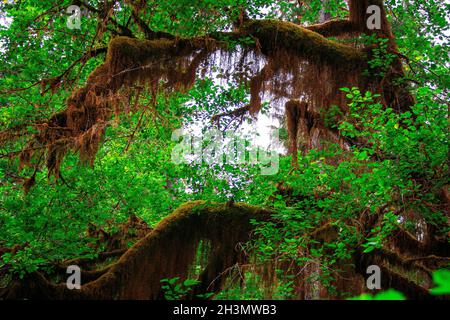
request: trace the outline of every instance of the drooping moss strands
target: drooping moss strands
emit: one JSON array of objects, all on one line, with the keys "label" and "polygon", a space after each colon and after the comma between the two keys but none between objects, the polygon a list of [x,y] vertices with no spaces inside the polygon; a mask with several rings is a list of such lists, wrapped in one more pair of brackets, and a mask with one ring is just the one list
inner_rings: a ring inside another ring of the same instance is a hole
[{"label": "drooping moss strands", "polygon": [[9,299],[21,299],[25,298],[44,299],[163,299],[163,294],[160,281],[165,278],[179,277],[185,280],[189,274],[190,266],[194,263],[199,243],[206,241],[210,243],[211,249],[207,266],[199,279],[201,282],[198,289],[216,292],[220,289],[226,277],[223,272],[238,262],[242,262],[245,258],[238,249],[238,244],[249,240],[254,227],[251,223],[252,219],[258,220],[269,219],[271,212],[245,204],[234,204],[230,206],[225,204],[209,203],[202,201],[194,201],[181,206],[171,215],[160,222],[154,230],[128,250],[121,258],[98,277],[94,281],[82,284],[81,290],[68,290],[64,284],[54,285],[39,273],[30,275],[28,281],[19,281],[11,286],[5,296]]}]

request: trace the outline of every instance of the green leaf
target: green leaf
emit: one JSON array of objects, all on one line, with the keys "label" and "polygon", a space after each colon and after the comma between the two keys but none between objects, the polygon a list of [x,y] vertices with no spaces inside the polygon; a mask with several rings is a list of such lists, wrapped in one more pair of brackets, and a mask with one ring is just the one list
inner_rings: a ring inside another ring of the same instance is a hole
[{"label": "green leaf", "polygon": [[436,287],[430,289],[431,294],[436,295],[441,295],[450,294],[450,270],[441,269],[443,270],[438,270],[433,273],[433,280],[436,285]]}]

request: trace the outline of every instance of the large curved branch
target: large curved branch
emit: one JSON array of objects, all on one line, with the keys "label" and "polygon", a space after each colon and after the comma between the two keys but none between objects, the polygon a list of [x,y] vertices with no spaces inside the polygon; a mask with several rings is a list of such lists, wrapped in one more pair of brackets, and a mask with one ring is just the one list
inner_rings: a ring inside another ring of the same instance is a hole
[{"label": "large curved branch", "polygon": [[318,61],[335,65],[340,63],[356,65],[366,63],[364,52],[360,50],[338,43],[331,41],[316,33],[293,23],[274,20],[251,20],[245,26],[244,31],[258,39],[261,50],[264,54],[270,54],[277,50],[282,49],[297,56],[303,57],[309,60]]},{"label": "large curved branch", "polygon": [[344,35],[360,33],[362,32],[352,21],[348,20],[331,20],[321,24],[317,24],[306,27],[306,29],[319,34],[325,37],[335,37]]},{"label": "large curved branch", "polygon": [[[29,279],[25,279],[13,284],[3,296],[8,299],[21,299],[25,298],[36,299],[162,299],[163,295],[160,281],[164,278],[172,278],[176,277],[185,278],[189,277],[189,268],[194,262],[200,240],[210,242],[212,250],[210,261],[216,262],[213,268],[208,265],[208,272],[217,275],[213,278],[220,277],[226,269],[232,266],[244,258],[237,248],[239,243],[248,241],[254,226],[250,220],[260,220],[269,218],[271,213],[260,208],[244,204],[225,204],[209,203],[202,201],[196,201],[181,205],[173,214],[161,221],[155,229],[132,247],[114,264],[109,267],[106,272],[100,272],[100,277],[93,281],[83,284],[80,290],[68,290],[64,284],[56,285],[51,283],[41,274],[35,274],[29,275]],[[214,291],[218,290],[223,280],[214,283]],[[213,277],[207,277],[199,280],[209,281]],[[208,288],[209,284],[204,282],[203,287]]]}]

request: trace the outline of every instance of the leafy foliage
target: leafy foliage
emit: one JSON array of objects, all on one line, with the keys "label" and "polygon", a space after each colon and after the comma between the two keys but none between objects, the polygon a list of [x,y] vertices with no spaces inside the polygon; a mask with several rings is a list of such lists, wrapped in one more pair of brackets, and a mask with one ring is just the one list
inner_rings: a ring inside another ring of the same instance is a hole
[{"label": "leafy foliage", "polygon": [[[350,39],[337,37],[336,43],[372,47],[365,76],[383,79],[397,58],[402,62],[405,72],[397,81],[408,85],[417,102],[407,111],[399,112],[392,106],[385,106],[379,91],[367,92],[343,82],[341,91],[348,99],[348,106],[323,106],[326,128],[336,131],[346,147],[326,142],[324,147],[304,152],[293,170],[291,154],[281,155],[279,172],[272,176],[260,176],[257,166],[222,163],[211,165],[204,163],[174,165],[170,155],[177,142],[171,140],[174,129],[193,128],[203,133],[216,126],[235,130],[242,135],[255,120],[250,116],[213,118],[249,106],[251,86],[241,81],[244,75],[217,67],[211,77],[205,77],[190,90],[165,94],[131,96],[129,100],[142,108],[130,108],[112,118],[94,164],[81,163],[73,153],[64,159],[60,180],[54,181],[35,159],[25,169],[16,157],[27,145],[27,137],[36,132],[36,125],[65,109],[68,96],[87,82],[88,76],[103,62],[109,41],[118,36],[131,36],[137,39],[167,37],[207,41],[212,34],[235,53],[247,46],[259,48],[259,39],[238,32],[246,19],[279,19],[305,25],[316,24],[324,15],[344,19],[348,14],[347,1],[337,0],[274,1],[270,0],[155,0],[139,11],[132,4],[140,1],[85,1],[80,30],[67,29],[67,8],[73,2],[68,0],[53,2],[33,0],[0,2],[0,251],[0,271],[6,270],[9,275],[23,277],[36,271],[51,272],[59,263],[72,259],[96,259],[106,246],[86,232],[91,225],[110,233],[134,214],[153,226],[184,202],[198,199],[214,202],[240,201],[270,209],[275,212],[270,222],[256,223],[255,240],[244,247],[257,253],[255,265],[269,261],[275,264],[276,281],[267,286],[257,270],[244,270],[239,283],[230,283],[215,299],[263,299],[269,292],[277,299],[296,299],[297,267],[316,268],[306,276],[312,287],[319,283],[327,288],[329,295],[337,294],[335,280],[350,265],[356,248],[362,247],[362,254],[369,255],[383,249],[391,236],[401,230],[421,234],[422,221],[435,228],[436,237],[448,239],[448,213],[439,198],[442,189],[449,184],[448,88],[450,84],[448,2],[385,0],[399,52],[391,52],[388,39],[362,34]],[[161,280],[167,299],[179,299],[191,293],[198,280],[173,278]],[[436,287],[430,290],[434,294],[449,294],[447,269],[433,274]],[[403,299],[402,293],[388,291],[375,296],[363,295],[361,299]],[[369,230],[361,230],[360,216],[378,217],[382,218]],[[283,116],[266,102],[262,111],[284,124]],[[3,132],[15,132],[3,142]],[[281,135],[287,146],[289,137]]]}]

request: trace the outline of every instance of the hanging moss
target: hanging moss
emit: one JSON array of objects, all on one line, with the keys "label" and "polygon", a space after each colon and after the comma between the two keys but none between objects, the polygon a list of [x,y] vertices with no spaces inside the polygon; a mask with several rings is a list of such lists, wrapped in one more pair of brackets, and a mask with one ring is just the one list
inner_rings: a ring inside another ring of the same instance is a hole
[{"label": "hanging moss", "polygon": [[201,201],[194,201],[181,206],[171,215],[159,223],[153,231],[128,250],[117,262],[98,274],[91,277],[96,280],[83,284],[81,290],[68,290],[64,284],[56,285],[51,283],[40,274],[30,275],[31,284],[26,281],[14,282],[4,296],[10,299],[34,298],[63,299],[159,299],[163,298],[160,281],[165,278],[179,277],[183,280],[187,277],[190,265],[194,262],[198,246],[201,241],[208,241],[212,248],[207,267],[200,277],[201,284],[198,289],[212,291],[216,291],[220,289],[226,276],[223,271],[245,258],[236,246],[249,240],[253,226],[250,222],[253,219],[259,220],[269,218],[270,212],[245,204],[234,204],[230,206],[226,204],[208,203]]},{"label": "hanging moss", "polygon": [[347,36],[360,33],[361,31],[352,21],[348,20],[331,20],[325,22],[321,24],[317,24],[310,26],[306,27],[306,29],[319,34],[325,37],[332,37]]}]

